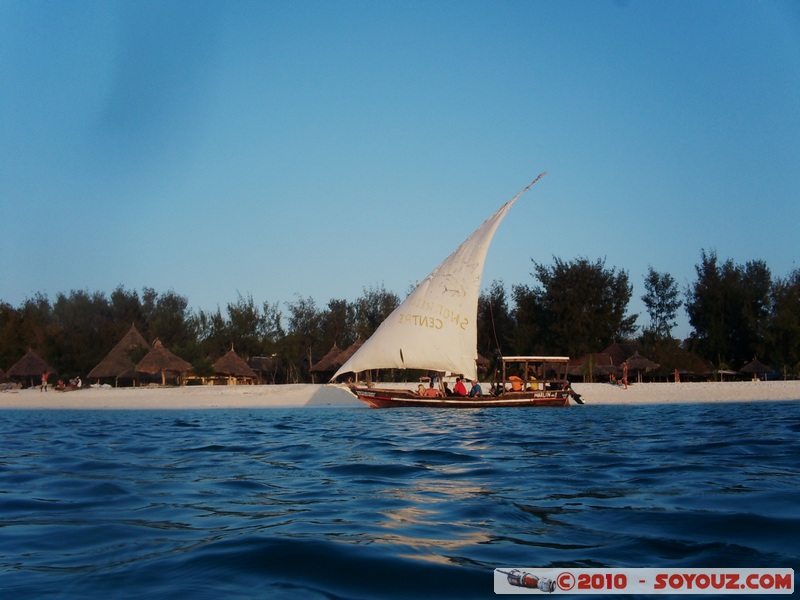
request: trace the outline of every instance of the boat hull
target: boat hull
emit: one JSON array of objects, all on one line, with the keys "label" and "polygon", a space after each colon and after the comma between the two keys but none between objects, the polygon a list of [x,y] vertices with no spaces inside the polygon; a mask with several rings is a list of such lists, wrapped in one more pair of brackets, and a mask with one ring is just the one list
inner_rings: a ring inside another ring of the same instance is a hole
[{"label": "boat hull", "polygon": [[405,390],[354,387],[350,390],[362,401],[373,408],[419,407],[434,408],[469,408],[536,407],[569,407],[570,392],[562,390],[554,391],[544,390],[524,392],[511,392],[497,396],[471,397],[450,396],[446,397],[423,397]]}]

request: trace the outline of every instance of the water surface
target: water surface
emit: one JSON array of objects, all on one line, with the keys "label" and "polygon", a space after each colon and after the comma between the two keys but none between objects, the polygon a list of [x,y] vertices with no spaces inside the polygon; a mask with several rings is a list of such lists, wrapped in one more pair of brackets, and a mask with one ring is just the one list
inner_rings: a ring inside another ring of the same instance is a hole
[{"label": "water surface", "polygon": [[724,404],[572,407],[568,409],[519,409],[473,410],[321,408],[171,411],[0,411],[0,593],[11,598],[187,597],[202,598],[389,598],[494,597],[492,571],[498,567],[794,567],[800,565],[800,518],[796,496],[800,485],[800,401]]}]

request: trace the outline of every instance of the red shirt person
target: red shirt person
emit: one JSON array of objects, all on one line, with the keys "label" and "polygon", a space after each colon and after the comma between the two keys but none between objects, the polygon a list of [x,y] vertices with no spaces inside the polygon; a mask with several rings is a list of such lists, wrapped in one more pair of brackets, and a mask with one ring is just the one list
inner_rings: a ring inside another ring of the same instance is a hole
[{"label": "red shirt person", "polygon": [[455,386],[454,387],[454,391],[455,395],[460,396],[466,396],[467,392],[466,388],[461,378],[462,377],[457,377]]}]

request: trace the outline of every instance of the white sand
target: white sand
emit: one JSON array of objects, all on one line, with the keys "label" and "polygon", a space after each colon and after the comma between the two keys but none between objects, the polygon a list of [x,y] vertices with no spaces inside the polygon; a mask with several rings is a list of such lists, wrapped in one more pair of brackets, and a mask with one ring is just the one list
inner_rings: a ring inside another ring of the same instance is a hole
[{"label": "white sand", "polygon": [[[238,386],[195,386],[172,388],[85,388],[77,391],[59,392],[51,389],[45,393],[35,389],[0,392],[0,409],[196,409],[219,408],[318,407],[325,406],[367,408],[343,386],[316,384],[295,384],[290,385]],[[574,384],[573,389],[582,395],[587,405],[615,404],[700,403],[724,402],[800,400],[800,381],[747,382],[671,383],[651,383],[633,384],[626,389],[608,384]]]}]

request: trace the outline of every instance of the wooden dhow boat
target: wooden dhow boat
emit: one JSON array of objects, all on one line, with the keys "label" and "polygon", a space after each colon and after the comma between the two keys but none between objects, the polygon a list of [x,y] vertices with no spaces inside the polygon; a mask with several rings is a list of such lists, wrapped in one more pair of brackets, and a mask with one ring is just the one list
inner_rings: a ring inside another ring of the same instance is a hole
[{"label": "wooden dhow boat", "polygon": [[[374,333],[334,374],[332,382],[349,373],[367,373],[368,382],[349,385],[350,392],[373,408],[408,407],[465,408],[567,406],[571,399],[582,403],[579,395],[572,391],[566,378],[568,357],[508,357],[502,359],[502,377],[480,396],[449,395],[445,383],[457,377],[477,382],[477,314],[481,279],[487,251],[498,226],[519,197],[544,176],[545,171],[492,215],[423,281],[409,295],[381,324]],[[437,374],[431,378],[435,384],[418,390],[374,385],[368,378],[373,369],[415,369]]]}]

